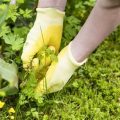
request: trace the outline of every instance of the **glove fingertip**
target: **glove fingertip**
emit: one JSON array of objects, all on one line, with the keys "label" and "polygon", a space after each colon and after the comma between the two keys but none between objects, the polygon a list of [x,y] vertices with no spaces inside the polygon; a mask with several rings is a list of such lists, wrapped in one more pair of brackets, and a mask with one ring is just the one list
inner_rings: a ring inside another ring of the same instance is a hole
[{"label": "glove fingertip", "polygon": [[36,70],[39,68],[39,59],[38,58],[34,58],[32,61],[32,68]]}]

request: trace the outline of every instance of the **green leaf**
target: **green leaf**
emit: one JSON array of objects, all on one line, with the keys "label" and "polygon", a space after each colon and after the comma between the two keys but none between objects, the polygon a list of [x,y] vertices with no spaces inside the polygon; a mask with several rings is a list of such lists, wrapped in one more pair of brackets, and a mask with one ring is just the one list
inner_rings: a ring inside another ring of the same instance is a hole
[{"label": "green leaf", "polygon": [[8,6],[4,4],[3,4],[1,5],[0,6],[0,27],[1,25],[5,20],[8,12]]},{"label": "green leaf", "polygon": [[17,0],[17,3],[21,3],[20,4],[25,2],[25,0]]},{"label": "green leaf", "polygon": [[24,41],[24,39],[19,37],[18,35],[15,35],[11,33],[7,35],[2,36],[4,37],[3,38],[6,44],[12,45],[11,46],[13,51],[17,51],[21,49],[23,45]]},{"label": "green leaf", "polygon": [[20,9],[19,12],[24,18],[31,18],[31,13],[32,11],[28,9],[24,10]]},{"label": "green leaf", "polygon": [[14,22],[15,22],[19,14],[17,12],[18,6],[14,5],[9,5],[9,8],[7,18],[8,20],[9,18]]},{"label": "green leaf", "polygon": [[[14,30],[14,34],[16,34],[20,36],[21,37],[26,38],[27,33],[29,32],[29,28],[25,26],[21,26],[23,27],[14,27],[13,32]],[[24,32],[23,33],[23,31],[24,31]]]},{"label": "green leaf", "polygon": [[0,37],[2,37],[6,34],[10,33],[10,27],[5,24],[7,23],[5,23],[1,26],[0,31]]},{"label": "green leaf", "polygon": [[4,60],[0,59],[0,74],[1,78],[9,82],[9,85],[4,87],[5,88],[0,89],[0,96],[12,95],[13,94],[17,93],[18,89],[18,81],[17,72],[16,65],[14,64],[10,64],[5,62]]}]

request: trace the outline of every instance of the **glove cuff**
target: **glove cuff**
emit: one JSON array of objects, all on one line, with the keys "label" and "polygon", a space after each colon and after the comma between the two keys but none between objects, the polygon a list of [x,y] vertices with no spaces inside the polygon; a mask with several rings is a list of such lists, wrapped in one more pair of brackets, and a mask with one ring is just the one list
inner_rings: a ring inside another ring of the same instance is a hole
[{"label": "glove cuff", "polygon": [[71,41],[68,46],[68,55],[71,61],[74,65],[78,67],[82,65],[87,62],[88,58],[87,58],[81,62],[80,63],[76,61],[72,54],[71,49]]},{"label": "glove cuff", "polygon": [[56,8],[60,10],[64,11],[67,1],[68,0],[40,0],[38,3],[38,7],[43,8]]},{"label": "glove cuff", "polygon": [[53,18],[57,18],[55,17],[59,18],[62,17],[60,18],[64,18],[65,14],[66,13],[55,8],[36,8],[37,13],[38,13],[42,14],[47,15]]}]

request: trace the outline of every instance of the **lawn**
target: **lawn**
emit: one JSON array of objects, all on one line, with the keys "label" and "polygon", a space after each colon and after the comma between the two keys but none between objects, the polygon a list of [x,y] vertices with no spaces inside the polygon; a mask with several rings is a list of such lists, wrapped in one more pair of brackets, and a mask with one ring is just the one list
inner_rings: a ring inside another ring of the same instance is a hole
[{"label": "lawn", "polygon": [[[29,72],[24,71],[20,57],[21,55],[23,45],[27,34],[33,24],[36,13],[35,11],[37,0],[31,1],[18,0],[17,5],[11,5],[7,8],[8,0],[3,0],[0,5],[0,47],[0,56],[7,62],[14,61],[16,64],[18,69],[19,83],[19,93],[13,96],[1,97],[0,101],[5,102],[5,105],[0,110],[0,120],[7,120],[11,119],[20,120],[120,120],[120,29],[119,27],[92,53],[89,58],[87,63],[82,66],[76,71],[67,84],[64,89],[58,92],[42,96],[42,97],[34,95],[34,87],[36,84],[36,79],[33,71]],[[73,2],[69,1],[66,8],[66,14],[64,24],[64,28],[62,41],[61,48],[67,45],[75,36],[81,27],[84,23],[91,10],[94,5],[94,0],[74,0]],[[10,44],[4,40],[8,39],[6,37],[12,38],[11,40],[15,39],[16,43],[14,42]],[[15,111],[9,111],[10,108],[14,108]]]}]

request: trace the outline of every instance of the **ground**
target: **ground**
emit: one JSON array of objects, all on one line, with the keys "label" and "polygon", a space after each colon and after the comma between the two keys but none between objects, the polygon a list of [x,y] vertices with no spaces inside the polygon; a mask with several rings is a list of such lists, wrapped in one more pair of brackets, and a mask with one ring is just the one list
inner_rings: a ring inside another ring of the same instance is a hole
[{"label": "ground", "polygon": [[[30,85],[33,84],[30,79],[29,85],[24,90],[21,86],[18,95],[1,98],[0,100],[5,102],[4,107],[0,111],[0,120],[6,120],[10,119],[10,116],[14,116],[16,120],[120,120],[120,28],[119,28],[109,36],[90,56],[87,63],[80,67],[74,74],[70,80],[64,88],[64,89],[58,92],[44,96],[39,99],[35,99],[31,94],[26,93],[26,89],[29,91],[30,90]],[[90,0],[87,0],[86,4],[83,0],[79,1],[75,0],[75,5],[73,6],[71,2],[67,6],[65,22],[62,41],[62,48],[73,39],[84,22],[88,15],[92,7],[94,2]],[[18,59],[14,59],[19,68],[20,84],[24,82],[23,74],[25,74],[21,68],[21,62],[19,56]],[[22,47],[17,53],[12,52],[8,54],[3,55],[5,59],[9,61],[8,58],[14,58],[15,53],[20,55]],[[13,107],[15,109],[15,113],[8,113],[9,107]],[[25,37],[28,31],[26,27]],[[7,49],[11,49],[4,43]],[[15,29],[18,24],[16,21],[15,25]],[[26,18],[30,21],[32,21],[31,18]],[[22,29],[23,24],[19,25]],[[7,22],[8,26],[12,26]],[[4,40],[1,36],[0,40]],[[21,19],[26,22],[22,17]],[[11,29],[14,28],[13,24]],[[17,34],[19,32],[17,28]],[[7,50],[4,50],[5,54]],[[78,11],[80,8],[81,12]],[[33,81],[33,79],[35,78],[31,77]],[[12,33],[15,34],[15,32]]]}]

